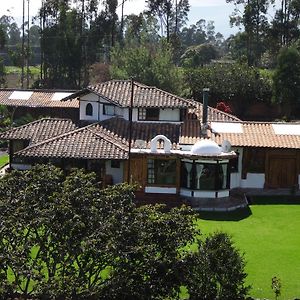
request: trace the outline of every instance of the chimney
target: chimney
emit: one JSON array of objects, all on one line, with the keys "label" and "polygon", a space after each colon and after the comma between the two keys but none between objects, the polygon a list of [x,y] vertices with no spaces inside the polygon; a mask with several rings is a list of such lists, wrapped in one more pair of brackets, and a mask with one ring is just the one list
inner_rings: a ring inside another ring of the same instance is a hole
[{"label": "chimney", "polygon": [[202,135],[206,137],[207,135],[207,127],[208,110],[208,104],[209,88],[204,88],[203,91],[203,105],[202,120],[202,124],[201,129]]}]

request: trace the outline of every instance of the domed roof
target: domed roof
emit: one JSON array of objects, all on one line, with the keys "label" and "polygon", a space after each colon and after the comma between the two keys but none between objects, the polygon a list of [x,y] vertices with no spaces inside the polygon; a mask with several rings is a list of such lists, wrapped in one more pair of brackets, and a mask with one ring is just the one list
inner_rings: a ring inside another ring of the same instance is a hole
[{"label": "domed roof", "polygon": [[217,143],[211,140],[208,139],[204,139],[199,141],[192,146],[191,153],[194,155],[198,155],[209,156],[218,155],[222,154],[222,150],[221,147],[219,147]]}]

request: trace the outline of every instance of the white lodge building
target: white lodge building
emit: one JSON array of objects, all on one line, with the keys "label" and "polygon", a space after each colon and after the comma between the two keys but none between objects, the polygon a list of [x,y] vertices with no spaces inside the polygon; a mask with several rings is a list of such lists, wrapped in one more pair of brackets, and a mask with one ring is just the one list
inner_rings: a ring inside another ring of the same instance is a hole
[{"label": "white lodge building", "polygon": [[0,138],[10,141],[10,166],[14,169],[26,169],[37,163],[52,163],[61,167],[67,171],[73,167],[81,167],[95,172],[103,185],[120,183],[128,180],[138,183],[137,199],[155,201],[161,198],[171,202],[180,199],[189,200],[201,198],[206,199],[226,199],[230,201],[230,191],[234,188],[285,188],[298,189],[300,182],[300,123],[243,122],[234,116],[203,105],[193,100],[184,99],[156,88],[134,83],[133,90],[131,81],[108,81],[73,93],[60,101],[79,102],[79,125],[68,119],[45,118],[0,134]]}]

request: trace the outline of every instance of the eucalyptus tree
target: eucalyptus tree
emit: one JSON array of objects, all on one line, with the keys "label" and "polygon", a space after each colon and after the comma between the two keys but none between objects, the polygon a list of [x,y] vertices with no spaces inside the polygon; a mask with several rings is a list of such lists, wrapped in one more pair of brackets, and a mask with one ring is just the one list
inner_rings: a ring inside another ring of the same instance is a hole
[{"label": "eucalyptus tree", "polygon": [[272,22],[270,30],[270,38],[274,40],[277,50],[283,46],[289,46],[296,41],[297,41],[300,36],[299,22],[300,20],[300,0],[281,0],[280,4],[280,8],[276,10],[275,16]]},{"label": "eucalyptus tree", "polygon": [[41,22],[41,49],[42,55],[41,74],[42,84],[47,87],[70,88],[76,88],[87,85],[88,81],[88,69],[91,62],[88,46],[92,44],[89,40],[91,37],[89,33],[94,22],[98,16],[98,10],[99,0],[78,0],[74,1],[68,0],[51,0],[42,2],[42,6],[39,13]]},{"label": "eucalyptus tree", "polygon": [[232,3],[236,6],[230,18],[231,25],[244,26],[245,31],[247,38],[247,60],[249,65],[258,64],[260,57],[264,50],[263,44],[268,26],[268,20],[267,15],[269,6],[274,3],[274,0],[226,0],[227,3]]},{"label": "eucalyptus tree", "polygon": [[148,11],[151,14],[159,18],[160,22],[161,32],[162,35],[166,34],[167,41],[170,41],[171,34],[177,35],[181,27],[186,23],[187,19],[187,15],[189,11],[190,7],[188,0],[146,0]]}]

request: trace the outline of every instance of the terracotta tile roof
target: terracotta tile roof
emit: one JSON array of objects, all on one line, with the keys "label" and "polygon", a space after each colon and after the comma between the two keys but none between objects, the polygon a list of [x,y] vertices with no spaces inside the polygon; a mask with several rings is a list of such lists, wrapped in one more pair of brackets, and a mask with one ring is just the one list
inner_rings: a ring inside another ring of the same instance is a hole
[{"label": "terracotta tile roof", "polygon": [[45,141],[28,147],[23,150],[16,153],[16,157],[32,157],[65,158],[88,159],[126,159],[128,156],[128,146],[118,141],[113,139],[108,135],[101,131],[93,132],[92,127],[96,125],[91,125],[86,127],[79,129],[73,131]]},{"label": "terracotta tile roof", "polygon": [[[169,138],[173,145],[173,148],[177,148],[177,144],[179,143],[180,130],[181,124],[171,123],[154,123],[132,122],[132,147],[138,148],[135,141],[140,140],[144,141],[147,148],[150,148],[150,143],[153,138],[159,134],[164,135]],[[114,138],[123,142],[129,143],[129,122],[121,118],[112,118],[105,121],[100,122],[99,125],[95,125],[95,130],[99,130],[97,126],[101,126],[101,130],[103,130]]]},{"label": "terracotta tile roof", "polygon": [[[134,98],[133,107],[149,107],[172,108],[190,108],[195,107],[195,102],[190,100],[185,99],[162,90],[155,87],[149,86],[134,82]],[[122,107],[129,107],[131,98],[131,81],[127,80],[112,80],[110,81],[89,86],[85,89],[74,94],[65,99],[74,99],[79,96],[92,92],[106,99],[110,102],[114,104],[118,105]]]},{"label": "terracotta tile roof", "polygon": [[[225,133],[227,132],[220,133],[220,136],[212,137],[218,144],[222,144],[222,140],[228,140],[233,146],[250,147],[282,148],[299,149],[300,147],[300,135],[290,134],[275,134],[273,127],[273,124],[279,124],[277,123],[255,122],[239,122],[242,127],[243,133]],[[189,121],[183,125],[180,139],[180,143],[185,144],[193,144],[200,139],[200,123],[196,121]],[[221,122],[219,123],[224,124],[224,129],[226,126],[226,122]],[[210,137],[213,135],[208,131]]]},{"label": "terracotta tile roof", "polygon": [[[219,110],[215,108],[208,106],[208,112],[207,117],[208,121],[225,121],[229,122],[236,121],[241,121],[239,118],[231,114],[226,113]],[[190,119],[194,119],[197,118],[198,120],[202,120],[203,110],[203,104],[195,101],[197,104],[195,109],[189,109],[189,117]]]},{"label": "terracotta tile roof", "polygon": [[[17,156],[24,157],[61,157],[70,158],[93,159],[125,159],[128,157],[129,143],[129,122],[120,118],[113,118],[108,120],[81,128],[61,135],[33,145],[17,153]],[[132,148],[139,148],[135,140],[144,140],[146,148],[150,148],[150,140],[159,134],[164,134],[170,139],[173,145],[176,150],[179,139],[180,124],[162,123],[158,124],[133,122],[132,127]]]},{"label": "terracotta tile roof", "polygon": [[13,128],[7,131],[0,134],[0,139],[7,140],[29,140],[32,145],[39,142],[50,138],[76,129],[76,125],[69,119],[44,118],[27,124],[19,127]]},{"label": "terracotta tile roof", "polygon": [[[75,129],[75,125],[69,120],[52,119],[44,119],[11,130],[0,135],[0,138],[9,139],[31,139],[31,145],[16,154],[21,157],[51,157],[87,159],[127,159],[129,147],[129,122],[121,118],[116,117],[94,124],[79,129]],[[295,134],[276,134],[273,128],[273,124],[279,123],[245,122],[220,122],[222,130],[220,136],[212,137],[220,145],[225,139],[229,140],[232,146],[251,147],[264,147],[300,149],[300,135]],[[139,147],[137,140],[142,140],[145,148],[150,149],[150,140],[159,134],[164,135],[170,139],[173,145],[173,149],[179,149],[180,144],[192,145],[200,139],[200,122],[197,120],[187,120],[184,124],[168,123],[149,123],[133,122],[132,127],[132,147],[138,149]],[[243,133],[230,133],[230,129],[226,134],[227,129],[237,128],[229,124],[237,124],[237,127],[242,129]],[[211,133],[208,130],[210,138]]]},{"label": "terracotta tile roof", "polygon": [[21,99],[9,99],[15,90],[11,89],[0,89],[0,105],[11,106],[35,107],[45,107],[54,108],[58,107],[65,108],[79,108],[79,102],[76,98],[71,101],[67,101],[53,100],[52,99],[56,93],[60,93],[60,92],[64,93],[71,92],[73,93],[75,91],[52,91],[46,90],[48,91],[36,90],[21,90],[27,92],[32,92],[32,94],[27,100]]}]

